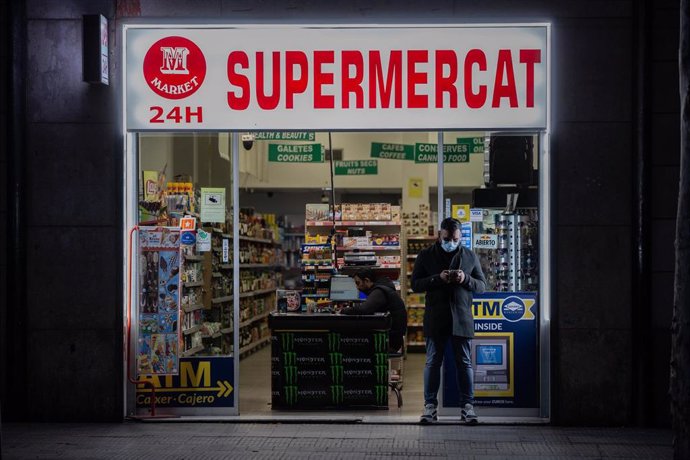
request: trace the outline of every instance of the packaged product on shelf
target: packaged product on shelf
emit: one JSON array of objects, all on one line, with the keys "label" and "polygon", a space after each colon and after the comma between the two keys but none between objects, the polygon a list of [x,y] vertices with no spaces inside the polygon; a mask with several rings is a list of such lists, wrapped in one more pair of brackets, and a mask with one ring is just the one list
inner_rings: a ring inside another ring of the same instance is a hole
[{"label": "packaged product on shelf", "polygon": [[342,245],[347,248],[367,247],[372,245],[369,237],[363,236],[365,237],[356,236],[352,237],[344,236],[342,240]]},{"label": "packaged product on shelf", "polygon": [[392,205],[391,208],[391,220],[395,223],[400,223],[401,219],[401,207],[398,205]]},{"label": "packaged product on shelf", "polygon": [[320,203],[316,204],[306,204],[305,211],[305,219],[308,221],[328,221],[330,217],[330,209],[329,204],[323,204]]},{"label": "packaged product on shelf", "polygon": [[295,290],[288,290],[278,289],[276,292],[276,309],[282,313],[299,311],[301,303],[301,299],[299,291]]}]

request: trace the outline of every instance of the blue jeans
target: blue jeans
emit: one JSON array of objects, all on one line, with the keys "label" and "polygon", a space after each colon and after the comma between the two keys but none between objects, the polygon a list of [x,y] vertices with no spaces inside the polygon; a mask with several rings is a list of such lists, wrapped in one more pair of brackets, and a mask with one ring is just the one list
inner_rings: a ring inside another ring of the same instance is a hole
[{"label": "blue jeans", "polygon": [[452,345],[456,367],[456,376],[459,389],[460,402],[461,408],[467,403],[473,404],[473,373],[471,357],[471,339],[457,336],[447,336],[443,337],[426,337],[426,362],[424,372],[424,392],[425,404],[431,404],[438,406],[437,396],[440,385],[440,372],[444,356],[445,346],[449,341]]}]

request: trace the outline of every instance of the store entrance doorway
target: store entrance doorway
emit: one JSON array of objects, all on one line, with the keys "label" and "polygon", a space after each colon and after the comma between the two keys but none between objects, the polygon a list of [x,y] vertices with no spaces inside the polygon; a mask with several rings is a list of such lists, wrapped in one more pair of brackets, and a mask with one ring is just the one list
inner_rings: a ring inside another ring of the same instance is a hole
[{"label": "store entrance doorway", "polygon": [[[173,414],[239,416],[243,405],[260,416],[270,401],[273,416],[277,397],[283,404],[312,394],[292,383],[297,352],[268,326],[271,312],[280,309],[280,300],[298,296],[299,315],[328,314],[329,293],[321,284],[340,267],[366,265],[397,271],[397,290],[408,306],[406,369],[422,369],[408,353],[424,345],[421,327],[425,301],[423,293],[409,291],[409,275],[419,248],[432,243],[440,219],[451,215],[462,222],[463,245],[478,250],[492,289],[472,305],[483,342],[473,348],[475,367],[482,372],[478,399],[483,399],[488,413],[549,419],[550,236],[549,231],[549,24],[429,27],[425,26],[287,27],[221,27],[124,25],[125,192],[125,235],[138,226],[133,287],[132,332],[127,337],[132,348],[127,370],[150,382]],[[252,206],[250,194],[291,199],[285,190],[305,188],[309,183],[320,199],[304,203],[304,218],[280,222],[281,213]],[[531,154],[519,180],[506,179],[512,169],[495,161],[502,138],[523,138]],[[272,97],[252,84],[267,81],[253,65],[267,55],[274,56],[273,66],[284,65],[291,80],[281,83],[274,71]],[[440,414],[449,417],[457,410],[450,369],[444,369]],[[126,385],[126,414],[146,412],[147,389]],[[405,417],[408,409],[417,416],[422,405],[415,401],[411,370],[402,390],[412,396],[394,416]],[[305,244],[288,256],[281,233],[301,233]],[[288,286],[283,267],[291,256],[298,264],[300,285]],[[250,394],[270,368],[268,401]],[[340,374],[328,386],[336,405],[345,406]],[[332,52],[311,49],[317,34],[326,31]],[[228,50],[226,43],[251,43],[264,51]],[[462,67],[468,85],[458,98],[457,70]],[[344,343],[327,332],[328,354]],[[394,183],[401,200],[381,200]],[[288,43],[297,51],[271,52],[275,43]],[[451,43],[474,43],[472,50],[447,49]],[[330,154],[328,174],[316,172]],[[453,188],[468,170],[474,178]],[[335,190],[345,190],[351,197],[334,199]],[[346,42],[358,49],[353,54],[339,47]],[[337,151],[342,155],[339,165],[330,164]],[[328,75],[333,56],[339,70]],[[337,185],[338,168],[346,185]],[[280,345],[280,356],[267,353]],[[179,139],[192,139],[181,149]],[[476,68],[495,77],[473,73]]]}]

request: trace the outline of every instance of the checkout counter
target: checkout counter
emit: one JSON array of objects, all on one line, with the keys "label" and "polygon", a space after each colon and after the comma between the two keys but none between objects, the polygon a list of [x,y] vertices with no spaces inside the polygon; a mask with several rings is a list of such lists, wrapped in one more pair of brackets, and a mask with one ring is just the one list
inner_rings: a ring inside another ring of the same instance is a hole
[{"label": "checkout counter", "polygon": [[390,314],[358,315],[344,315],[328,313],[305,313],[275,312],[269,315],[269,326],[272,334],[271,341],[272,408],[285,410],[304,409],[336,409],[353,407],[377,409],[388,409],[388,386],[389,372],[388,335],[391,325]]}]

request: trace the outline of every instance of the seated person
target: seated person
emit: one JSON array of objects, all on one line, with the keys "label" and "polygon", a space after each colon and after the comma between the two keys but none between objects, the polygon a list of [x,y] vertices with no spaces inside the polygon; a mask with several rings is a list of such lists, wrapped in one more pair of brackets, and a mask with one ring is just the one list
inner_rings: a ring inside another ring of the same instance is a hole
[{"label": "seated person", "polygon": [[356,285],[359,290],[367,295],[367,299],[363,302],[340,310],[340,314],[358,314],[362,315],[373,314],[377,312],[390,312],[392,324],[389,334],[389,352],[399,352],[403,345],[403,339],[406,333],[407,315],[405,304],[398,294],[392,281],[384,276],[377,277],[374,271],[370,268],[362,268],[355,273],[354,280]]}]

